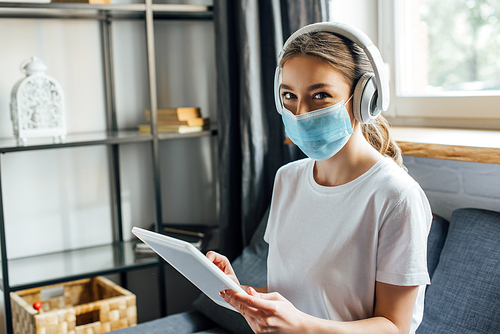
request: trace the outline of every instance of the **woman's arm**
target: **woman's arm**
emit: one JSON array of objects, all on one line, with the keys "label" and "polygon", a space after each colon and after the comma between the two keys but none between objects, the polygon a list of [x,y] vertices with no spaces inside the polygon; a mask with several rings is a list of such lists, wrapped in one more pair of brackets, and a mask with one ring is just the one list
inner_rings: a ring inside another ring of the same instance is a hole
[{"label": "woman's arm", "polygon": [[375,302],[374,317],[357,321],[347,322],[334,322],[323,319],[322,324],[318,323],[318,333],[384,333],[405,334],[409,333],[410,329],[414,306],[418,291],[419,286],[399,286],[376,282],[376,295]]},{"label": "woman's arm", "polygon": [[415,302],[418,291],[418,286],[398,286],[376,282],[376,291],[374,317],[357,321],[341,322],[317,318],[298,311],[290,302],[277,293],[259,293],[251,288],[248,289],[249,295],[240,294],[230,290],[226,290],[221,294],[225,300],[243,315],[253,330],[257,333],[341,333],[360,333],[367,334],[372,333],[405,334],[409,332]]}]

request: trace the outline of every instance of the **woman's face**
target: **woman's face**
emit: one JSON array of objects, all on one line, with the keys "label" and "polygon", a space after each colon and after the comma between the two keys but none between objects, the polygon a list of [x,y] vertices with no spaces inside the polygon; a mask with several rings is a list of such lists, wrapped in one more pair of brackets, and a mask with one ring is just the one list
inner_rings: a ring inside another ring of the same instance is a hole
[{"label": "woman's face", "polygon": [[[347,101],[350,96],[350,86],[346,81],[340,72],[327,62],[317,57],[300,55],[292,58],[285,62],[282,71],[282,83],[280,87],[280,92],[285,108],[297,115],[303,114],[312,111],[330,106],[342,101]],[[349,103],[347,108],[352,120],[352,113]]]}]

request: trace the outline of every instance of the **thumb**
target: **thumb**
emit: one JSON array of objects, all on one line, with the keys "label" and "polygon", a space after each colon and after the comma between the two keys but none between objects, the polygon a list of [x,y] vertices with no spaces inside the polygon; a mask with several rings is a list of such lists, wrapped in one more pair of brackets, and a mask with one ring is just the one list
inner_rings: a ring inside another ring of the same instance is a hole
[{"label": "thumb", "polygon": [[257,297],[261,297],[261,293],[258,293],[253,287],[249,286],[247,289],[247,293],[252,296]]},{"label": "thumb", "polygon": [[260,293],[256,291],[253,287],[249,286],[247,290],[247,293],[251,296],[256,297],[262,299],[269,299],[264,297],[265,294],[264,293]]},{"label": "thumb", "polygon": [[265,300],[275,301],[279,301],[286,300],[282,295],[276,292],[268,293],[260,293],[256,292],[253,288],[248,288],[253,290],[253,293],[248,293],[251,294],[253,296],[258,297]]}]

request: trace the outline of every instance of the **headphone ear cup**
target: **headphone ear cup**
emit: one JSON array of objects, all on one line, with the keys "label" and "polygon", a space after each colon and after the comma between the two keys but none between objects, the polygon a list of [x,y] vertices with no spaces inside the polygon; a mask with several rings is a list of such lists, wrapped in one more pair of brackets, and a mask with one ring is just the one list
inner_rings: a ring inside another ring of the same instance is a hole
[{"label": "headphone ear cup", "polygon": [[362,124],[367,124],[373,122],[379,114],[378,110],[371,110],[376,107],[377,91],[374,73],[365,73],[358,81],[355,87],[353,99],[353,115],[357,121],[358,121]]},{"label": "headphone ear cup", "polygon": [[275,71],[274,86],[274,97],[276,109],[279,114],[282,114],[282,107],[283,109],[282,102],[280,93],[281,77],[281,68],[278,66]]}]

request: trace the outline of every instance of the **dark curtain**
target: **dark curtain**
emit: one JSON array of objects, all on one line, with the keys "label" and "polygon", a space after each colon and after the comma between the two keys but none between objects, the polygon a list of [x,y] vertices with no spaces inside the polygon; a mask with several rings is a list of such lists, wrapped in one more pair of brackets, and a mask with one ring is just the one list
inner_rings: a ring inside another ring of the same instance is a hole
[{"label": "dark curtain", "polygon": [[285,39],[294,31],[304,25],[325,20],[326,16],[325,0],[214,0],[214,19],[216,38],[217,94],[218,107],[220,199],[220,252],[232,259],[238,255],[244,246],[248,244],[258,224],[270,203],[275,174],[278,168],[290,161],[303,156],[295,147],[282,144],[285,138],[281,116],[275,111],[273,88],[276,59]]}]

